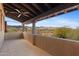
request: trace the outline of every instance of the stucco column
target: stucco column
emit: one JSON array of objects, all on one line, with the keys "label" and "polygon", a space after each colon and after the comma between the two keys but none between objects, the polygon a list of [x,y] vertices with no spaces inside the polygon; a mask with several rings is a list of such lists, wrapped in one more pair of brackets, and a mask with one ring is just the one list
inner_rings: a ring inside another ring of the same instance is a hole
[{"label": "stucco column", "polygon": [[24,33],[25,26],[24,22],[23,24],[22,22],[22,30]]},{"label": "stucco column", "polygon": [[36,22],[34,20],[32,23],[32,29],[33,41],[33,45],[35,45],[35,39],[36,35],[35,37],[36,31],[36,26],[35,28]]},{"label": "stucco column", "polygon": [[3,5],[0,3],[0,30],[4,32],[5,32],[5,26],[4,15]]},{"label": "stucco column", "polygon": [[0,6],[0,31],[2,31],[2,14],[1,3]]},{"label": "stucco column", "polygon": [[4,41],[4,37],[5,31],[4,33],[5,29],[5,25],[4,18],[4,13],[3,6],[0,2],[0,48],[1,48]]},{"label": "stucco column", "polygon": [[7,21],[5,21],[5,32],[7,32]]},{"label": "stucco column", "polygon": [[35,22],[32,22],[32,34],[35,34],[36,33],[35,28]]}]

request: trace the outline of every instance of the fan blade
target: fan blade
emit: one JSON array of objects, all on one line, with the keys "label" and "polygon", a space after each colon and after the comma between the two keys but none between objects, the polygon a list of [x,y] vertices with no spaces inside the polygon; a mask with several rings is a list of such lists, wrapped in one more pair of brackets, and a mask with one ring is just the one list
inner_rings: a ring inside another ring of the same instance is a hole
[{"label": "fan blade", "polygon": [[23,15],[29,17],[29,14],[28,16],[29,12],[24,12]]},{"label": "fan blade", "polygon": [[21,15],[20,13],[18,16],[18,19]]},{"label": "fan blade", "polygon": [[29,14],[29,12],[23,12],[24,15]]},{"label": "fan blade", "polygon": [[8,12],[11,13],[18,13],[16,12]]},{"label": "fan blade", "polygon": [[29,17],[29,15],[25,15],[23,16]]},{"label": "fan blade", "polygon": [[19,13],[21,13],[18,9],[14,9]]}]

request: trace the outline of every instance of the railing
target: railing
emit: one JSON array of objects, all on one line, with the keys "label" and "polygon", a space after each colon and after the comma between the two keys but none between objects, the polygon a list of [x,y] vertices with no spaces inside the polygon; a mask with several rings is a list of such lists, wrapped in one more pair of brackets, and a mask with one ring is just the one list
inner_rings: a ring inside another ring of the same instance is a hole
[{"label": "railing", "polygon": [[59,38],[53,37],[45,37],[37,34],[35,35],[24,32],[24,39],[26,39],[33,44],[38,47],[46,51],[52,55],[59,55],[57,56],[62,55],[62,56],[65,55],[71,56],[75,55],[79,55],[79,41],[72,40]]}]

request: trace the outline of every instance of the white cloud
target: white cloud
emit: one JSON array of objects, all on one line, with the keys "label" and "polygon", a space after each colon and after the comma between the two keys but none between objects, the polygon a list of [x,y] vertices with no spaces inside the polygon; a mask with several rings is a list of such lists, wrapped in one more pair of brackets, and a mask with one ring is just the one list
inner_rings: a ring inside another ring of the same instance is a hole
[{"label": "white cloud", "polygon": [[7,17],[5,17],[5,21],[7,21],[7,24],[10,25],[15,25],[16,26],[21,25],[21,23],[17,21],[14,20],[14,19]]},{"label": "white cloud", "polygon": [[73,28],[75,28],[79,26],[79,22],[75,21],[71,21],[70,19],[59,19],[61,20],[56,20],[56,24],[57,23],[61,24],[58,26],[67,26]]},{"label": "white cloud", "polygon": [[79,26],[79,22],[77,21],[75,20],[77,19],[72,20],[69,18],[65,18],[61,17],[63,18],[59,17],[53,17],[55,18],[50,18],[46,20],[40,21],[37,23],[37,26],[41,26],[52,27],[61,27],[65,26],[73,28],[75,28]]}]

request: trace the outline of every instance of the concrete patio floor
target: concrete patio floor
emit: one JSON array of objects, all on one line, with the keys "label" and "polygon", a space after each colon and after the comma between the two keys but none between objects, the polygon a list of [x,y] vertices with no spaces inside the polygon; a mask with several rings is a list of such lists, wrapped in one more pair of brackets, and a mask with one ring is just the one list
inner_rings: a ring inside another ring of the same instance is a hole
[{"label": "concrete patio floor", "polygon": [[41,49],[35,46],[34,46],[27,41],[28,40],[20,39],[16,39],[12,40],[5,40],[5,41],[0,51],[0,56],[49,56],[51,55]]}]

